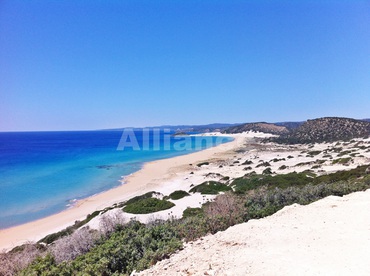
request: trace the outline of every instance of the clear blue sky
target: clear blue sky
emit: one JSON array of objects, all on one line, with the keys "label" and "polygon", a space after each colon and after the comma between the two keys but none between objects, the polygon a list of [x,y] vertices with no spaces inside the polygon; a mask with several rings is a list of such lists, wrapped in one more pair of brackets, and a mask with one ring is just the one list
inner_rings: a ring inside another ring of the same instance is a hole
[{"label": "clear blue sky", "polygon": [[218,122],[295,121],[326,116],[341,116],[357,118],[370,118],[370,1],[260,1],[204,1],[157,1],[123,0],[119,1],[39,0],[28,1],[0,0],[0,131],[39,130],[68,130],[114,128],[129,126],[145,126],[167,124],[201,124]]}]

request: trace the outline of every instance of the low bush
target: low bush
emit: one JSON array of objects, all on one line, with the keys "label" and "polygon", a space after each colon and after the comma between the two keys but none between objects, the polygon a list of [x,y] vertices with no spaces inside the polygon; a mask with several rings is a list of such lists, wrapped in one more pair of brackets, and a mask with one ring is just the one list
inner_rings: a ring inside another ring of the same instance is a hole
[{"label": "low bush", "polygon": [[17,275],[21,270],[25,269],[28,265],[41,256],[45,256],[43,255],[46,254],[46,247],[39,244],[28,244],[30,243],[20,246],[16,247],[8,253],[0,253],[0,275],[9,276],[13,275]]},{"label": "low bush", "polygon": [[265,168],[267,169],[263,170],[262,174],[266,175],[267,174],[272,174],[273,173],[271,169],[272,168]]},{"label": "low bush", "polygon": [[279,158],[275,158],[269,161],[272,162],[277,162],[282,161],[286,161],[286,159],[284,158],[277,159]]},{"label": "low bush", "polygon": [[356,169],[338,171],[334,173],[323,175],[317,177],[312,180],[314,184],[325,183],[332,183],[340,181],[356,180],[363,177],[367,174],[366,172],[370,166],[368,165],[364,165],[362,166],[358,166]]},{"label": "low bush", "polygon": [[310,183],[313,179],[305,173],[300,173],[292,172],[294,173],[282,174],[273,176],[269,175],[258,174],[239,178],[236,178],[231,184],[235,192],[235,193],[242,194],[247,192],[264,186],[268,189],[273,189],[277,187],[282,188],[286,188],[290,186],[301,186]]},{"label": "low bush", "polygon": [[132,198],[125,202],[125,205],[129,205],[136,202],[143,200],[143,199],[152,198],[154,194],[155,194],[157,193],[153,191],[149,191],[151,192],[148,192],[142,195],[136,196]]},{"label": "low bush", "polygon": [[370,178],[360,181],[341,181],[333,183],[323,183],[316,185],[309,184],[302,187],[294,186],[296,187],[289,187],[284,189],[278,188],[268,191],[261,189],[255,190],[251,196],[247,196],[245,205],[246,209],[244,220],[261,218],[272,214],[286,206],[296,203],[303,205],[311,203],[330,195],[341,196],[357,191],[362,191],[370,188]]},{"label": "low bush", "polygon": [[145,198],[126,205],[122,210],[125,212],[135,214],[147,214],[156,212],[172,208],[175,204],[171,202],[166,200],[162,200],[155,198]]},{"label": "low bush", "polygon": [[314,156],[319,154],[323,151],[318,150],[316,151],[309,151],[307,154],[311,156]]},{"label": "low bush", "polygon": [[349,155],[352,151],[353,150],[346,150],[348,151],[343,151],[337,154],[339,155],[336,156],[340,157],[345,155]]},{"label": "low bush", "polygon": [[66,228],[58,232],[50,234],[46,236],[39,241],[39,243],[43,243],[50,244],[59,239],[66,236],[70,235],[87,223],[102,212],[103,211],[99,210],[87,215],[86,219],[85,219],[81,221],[76,221],[73,225]]},{"label": "low bush", "polygon": [[56,263],[61,263],[61,262],[74,260],[77,257],[90,251],[91,248],[96,244],[100,237],[97,231],[93,231],[85,227],[80,230],[76,231],[72,234],[64,237],[54,242],[52,246],[50,247],[50,251],[53,256]]},{"label": "low bush", "polygon": [[203,183],[193,187],[189,192],[193,193],[197,192],[203,194],[213,194],[211,195],[217,194],[220,192],[230,191],[231,189],[230,187],[222,183],[214,181],[205,181],[207,182],[203,182]]},{"label": "low bush", "polygon": [[350,157],[346,157],[348,158],[344,158],[334,159],[332,162],[332,164],[346,164],[352,160],[352,158]]},{"label": "low bush", "polygon": [[169,223],[157,223],[146,226],[136,221],[132,221],[123,229],[114,233],[105,241],[91,249],[88,253],[81,255],[72,261],[57,264],[53,256],[49,255],[43,258],[39,258],[23,271],[19,274],[24,276],[33,275],[111,275],[129,275],[134,269],[139,270],[143,270],[158,261],[169,256],[169,255],[182,247],[182,242],[173,224]]},{"label": "low bush", "polygon": [[262,166],[266,167],[271,166],[269,162],[262,162],[262,163],[257,165],[256,168],[258,167],[262,167]]},{"label": "low bush", "polygon": [[300,162],[302,163],[297,163],[295,166],[295,167],[306,166],[312,165],[314,162]]},{"label": "low bush", "polygon": [[205,211],[205,215],[208,225],[210,233],[215,233],[221,230],[224,230],[231,226],[242,222],[243,206],[243,200],[239,197],[229,192],[224,194],[217,196],[215,200],[209,204],[204,207]]},{"label": "low bush", "polygon": [[185,191],[181,190],[179,190],[172,192],[169,196],[169,198],[173,200],[177,200],[182,198],[186,196],[190,196],[188,195],[190,194]]},{"label": "low bush", "polygon": [[200,167],[204,165],[209,165],[209,162],[203,162],[196,165],[199,167]]},{"label": "low bush", "polygon": [[193,208],[190,207],[186,208],[183,212],[182,217],[185,218],[194,216],[203,215],[203,209],[201,208]]}]

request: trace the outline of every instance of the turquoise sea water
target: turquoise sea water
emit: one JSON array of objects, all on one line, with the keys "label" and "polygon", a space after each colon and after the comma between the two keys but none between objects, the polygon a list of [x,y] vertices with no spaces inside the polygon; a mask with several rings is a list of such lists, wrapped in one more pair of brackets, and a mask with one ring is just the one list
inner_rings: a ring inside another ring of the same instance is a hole
[{"label": "turquoise sea water", "polygon": [[163,130],[152,130],[146,131],[137,130],[124,132],[118,131],[38,132],[0,133],[0,228],[6,228],[41,218],[61,211],[72,205],[75,200],[87,197],[120,185],[121,176],[126,176],[140,169],[144,162],[176,156],[204,149],[221,143],[230,142],[232,138],[222,137],[173,137],[169,131]]}]

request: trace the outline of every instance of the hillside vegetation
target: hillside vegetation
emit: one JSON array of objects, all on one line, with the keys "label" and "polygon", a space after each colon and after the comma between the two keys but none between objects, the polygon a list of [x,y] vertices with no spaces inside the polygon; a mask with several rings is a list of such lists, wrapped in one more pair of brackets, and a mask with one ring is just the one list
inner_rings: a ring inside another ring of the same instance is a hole
[{"label": "hillside vegetation", "polygon": [[277,123],[275,124],[262,122],[260,123],[248,123],[227,128],[222,132],[227,134],[240,133],[250,131],[261,132],[279,135],[279,137],[270,138],[268,141],[289,144],[296,144],[300,143],[303,144],[310,143],[331,142],[341,140],[347,141],[356,138],[368,137],[370,134],[370,124],[369,119],[359,120],[349,118],[331,117],[325,117],[301,122],[295,122]]},{"label": "hillside vegetation", "polygon": [[[85,228],[70,235],[55,241],[51,245],[31,244],[16,248],[7,254],[0,254],[0,275],[129,275],[134,270],[142,270],[165,258],[182,248],[183,241],[191,241],[210,233],[216,233],[238,223],[270,215],[284,207],[293,203],[307,204],[330,195],[341,196],[356,191],[362,191],[370,188],[370,170],[368,165],[353,169],[320,176],[309,176],[305,173],[292,173],[278,176],[262,175],[253,175],[235,179],[228,186],[212,181],[212,187],[229,187],[230,191],[217,196],[214,202],[209,203],[198,209],[186,210],[184,218],[179,220],[155,221],[146,225],[135,221],[126,222],[115,220],[105,222],[106,230],[102,232]],[[132,201],[131,204],[150,198],[146,195]],[[204,183],[194,188],[208,188],[209,183]]]},{"label": "hillside vegetation", "polygon": [[260,123],[248,123],[236,126],[230,127],[224,130],[224,133],[231,133],[229,134],[236,133],[240,133],[248,131],[251,131],[268,133],[280,135],[281,134],[287,133],[290,131],[284,126],[279,126],[274,124],[262,122],[258,122]]},{"label": "hillside vegetation", "polygon": [[310,143],[331,142],[341,140],[347,141],[356,138],[368,137],[370,134],[370,123],[362,120],[357,120],[348,118],[330,117],[325,117],[312,120],[309,120],[297,128],[288,133],[284,134],[277,138],[271,138],[270,140],[275,142],[292,144],[297,143]]}]

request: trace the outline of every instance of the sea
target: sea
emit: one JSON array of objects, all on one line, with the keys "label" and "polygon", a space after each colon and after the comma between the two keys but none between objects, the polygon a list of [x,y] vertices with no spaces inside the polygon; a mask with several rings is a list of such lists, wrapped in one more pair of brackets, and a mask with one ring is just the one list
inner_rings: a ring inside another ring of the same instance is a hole
[{"label": "sea", "polygon": [[78,200],[103,192],[120,185],[124,184],[124,177],[138,171],[147,162],[187,154],[232,141],[231,137],[215,136],[190,136],[174,135],[174,131],[167,129],[124,129],[119,131],[83,131],[39,132],[0,132],[0,229],[8,228],[55,214],[71,207]]}]

